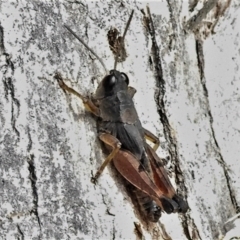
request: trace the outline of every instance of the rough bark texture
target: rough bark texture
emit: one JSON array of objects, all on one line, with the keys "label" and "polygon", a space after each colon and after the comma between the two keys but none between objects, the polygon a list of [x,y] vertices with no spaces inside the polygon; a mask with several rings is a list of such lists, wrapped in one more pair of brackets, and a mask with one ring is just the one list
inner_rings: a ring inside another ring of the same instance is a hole
[{"label": "rough bark texture", "polygon": [[[128,239],[140,238],[166,239],[167,235],[172,239],[216,239],[240,236],[240,225],[238,220],[226,222],[240,211],[239,155],[240,123],[239,102],[240,104],[239,81],[240,48],[239,41],[240,4],[235,1],[224,0],[208,1],[166,1],[150,2],[151,19],[145,8],[147,2],[119,1],[43,1],[26,0],[22,1],[0,1],[0,124],[1,128],[0,143],[0,234],[2,239]],[[188,202],[190,209],[186,214],[163,214],[158,224],[146,226],[138,219],[132,203],[123,187],[109,168],[105,170],[96,186],[90,184],[90,178],[104,158],[97,135],[95,119],[90,114],[85,112],[83,105],[78,99],[63,92],[53,77],[56,71],[61,72],[67,83],[84,95],[88,96],[95,91],[98,82],[104,75],[104,70],[97,60],[63,28],[63,24],[67,24],[92,47],[103,60],[109,70],[113,67],[113,56],[108,44],[106,35],[111,26],[116,27],[122,34],[132,8],[136,11],[125,40],[128,58],[117,67],[129,75],[131,85],[138,91],[134,98],[139,115],[143,125],[159,137],[161,143],[158,155],[169,160],[166,167],[178,191]]]}]

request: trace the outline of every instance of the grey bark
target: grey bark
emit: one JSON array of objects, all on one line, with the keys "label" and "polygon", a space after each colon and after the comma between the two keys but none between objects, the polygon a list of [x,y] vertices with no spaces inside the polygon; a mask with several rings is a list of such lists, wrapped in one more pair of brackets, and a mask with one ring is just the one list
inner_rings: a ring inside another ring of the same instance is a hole
[{"label": "grey bark", "polygon": [[[234,219],[227,223],[228,219],[239,213],[240,186],[238,175],[240,169],[239,158],[239,104],[240,100],[239,87],[239,3],[221,0],[215,1],[163,1],[149,3],[152,14],[152,22],[147,22],[141,9],[147,14],[145,7],[146,2],[120,1],[27,1],[2,1],[0,5],[1,16],[0,29],[0,122],[1,129],[0,142],[0,239],[132,239],[136,238],[157,239],[216,239],[240,236],[239,232],[229,235],[237,223]],[[109,70],[113,67],[113,55],[109,48],[106,35],[111,26],[123,31],[132,9],[136,11],[125,40],[128,57],[124,62],[118,65],[118,69],[128,74],[131,84],[138,91],[134,99],[142,124],[160,138],[159,156],[168,159],[167,170],[178,191],[188,202],[190,209],[186,214],[163,214],[158,224],[147,225],[141,222],[128,195],[116,176],[116,172],[108,168],[102,174],[96,187],[90,183],[91,176],[104,159],[100,143],[97,137],[96,122],[92,115],[85,112],[83,104],[76,98],[63,92],[53,77],[56,71],[61,72],[67,83],[82,94],[88,96],[95,91],[98,82],[104,75],[104,70],[97,60],[63,28],[63,24],[67,24],[92,47],[103,60]],[[142,229],[142,235],[136,230],[136,226]]]}]

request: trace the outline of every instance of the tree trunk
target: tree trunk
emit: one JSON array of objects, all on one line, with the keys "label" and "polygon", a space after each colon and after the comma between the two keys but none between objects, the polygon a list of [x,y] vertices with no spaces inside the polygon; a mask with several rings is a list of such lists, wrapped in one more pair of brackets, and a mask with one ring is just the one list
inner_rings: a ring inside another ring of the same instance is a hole
[{"label": "tree trunk", "polygon": [[[146,11],[146,2],[118,1],[42,1],[27,0],[23,1],[2,1],[0,7],[1,15],[0,38],[0,123],[1,127],[0,144],[0,224],[0,234],[3,239],[127,239],[142,238],[151,239],[216,239],[240,236],[237,219],[226,222],[240,211],[240,187],[238,175],[240,171],[239,157],[240,121],[239,103],[240,99],[239,86],[239,38],[240,4],[228,0],[198,1],[161,1],[149,3],[151,15]],[[114,58],[109,46],[106,35],[111,26],[117,28],[122,34],[132,9],[135,13],[125,39],[127,55],[126,60],[118,64],[117,69],[128,74],[131,86],[137,89],[134,100],[142,125],[159,137],[161,145],[157,152],[160,157],[169,159],[166,167],[177,190],[188,202],[190,209],[186,214],[163,214],[158,224],[147,224],[142,222],[115,171],[110,168],[105,169],[95,187],[89,180],[105,158],[97,137],[96,120],[93,116],[85,111],[82,102],[74,96],[64,93],[53,77],[56,71],[60,72],[68,84],[85,96],[91,96],[105,73],[99,61],[62,26],[67,23],[100,56],[109,70],[113,68]]]}]

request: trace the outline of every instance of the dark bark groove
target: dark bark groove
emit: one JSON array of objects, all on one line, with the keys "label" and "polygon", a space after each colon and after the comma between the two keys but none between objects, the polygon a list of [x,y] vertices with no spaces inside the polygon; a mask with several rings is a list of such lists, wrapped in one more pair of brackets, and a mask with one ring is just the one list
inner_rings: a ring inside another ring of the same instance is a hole
[{"label": "dark bark groove", "polygon": [[34,163],[34,156],[35,155],[31,154],[28,160],[28,164],[29,164],[28,168],[29,172],[29,178],[31,182],[32,191],[33,199],[33,209],[31,210],[31,214],[32,213],[36,216],[39,227],[41,233],[41,222],[39,217],[38,208],[38,195],[36,183],[37,183],[37,178],[36,171]]},{"label": "dark bark groove", "polygon": [[226,163],[221,153],[221,148],[220,148],[218,143],[213,125],[214,121],[210,105],[208,96],[209,96],[204,73],[204,59],[203,46],[203,42],[200,40],[196,39],[196,50],[197,56],[198,66],[200,77],[201,82],[206,103],[208,117],[210,122],[210,126],[211,132],[219,159],[218,158],[218,162],[221,166],[224,172],[229,193],[232,203],[233,206],[237,214],[238,213],[240,212],[240,207],[237,202],[235,194],[231,184],[231,179],[229,175],[229,171]]},{"label": "dark bark groove", "polygon": [[[171,161],[173,162],[173,166],[175,175],[175,180],[178,187],[177,191],[180,195],[184,196],[184,199],[187,200],[187,194],[188,190],[185,184],[184,177],[180,165],[179,154],[177,148],[177,142],[175,138],[172,134],[171,127],[166,113],[164,101],[165,91],[165,81],[163,77],[161,61],[160,56],[158,44],[156,43],[155,31],[153,22],[150,11],[148,8],[147,17],[145,16],[145,22],[148,28],[148,32],[151,37],[152,47],[151,51],[154,69],[154,75],[156,80],[156,84],[157,90],[155,96],[155,100],[158,107],[157,109],[160,117],[160,120],[163,126],[164,134],[165,138],[169,145],[169,153],[171,157]],[[180,214],[181,221],[184,233],[188,240],[195,239],[201,239],[198,229],[189,213],[184,214]],[[192,230],[188,227],[191,226]]]}]

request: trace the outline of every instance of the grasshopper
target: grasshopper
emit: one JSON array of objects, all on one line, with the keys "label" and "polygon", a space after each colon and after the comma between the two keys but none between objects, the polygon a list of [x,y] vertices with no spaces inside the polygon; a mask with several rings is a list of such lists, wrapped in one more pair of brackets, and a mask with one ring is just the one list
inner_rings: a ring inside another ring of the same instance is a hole
[{"label": "grasshopper", "polygon": [[[114,69],[108,72],[104,64],[91,48],[86,45],[66,24],[65,28],[70,32],[90,51],[99,59],[107,73],[99,84],[93,98],[85,97],[65,84],[60,73],[56,73],[55,77],[58,81],[59,85],[63,90],[75,95],[81,99],[86,109],[96,116],[98,123],[98,134],[99,138],[106,146],[110,150],[110,154],[106,158],[96,173],[90,180],[95,183],[108,163],[113,160],[114,166],[123,177],[136,188],[136,193],[140,207],[148,221],[157,222],[161,215],[161,211],[168,213],[180,212],[185,213],[188,208],[187,202],[177,195],[175,190],[170,181],[161,159],[157,156],[156,151],[159,146],[159,141],[156,136],[142,126],[133,102],[133,97],[136,91],[135,89],[129,86],[129,77],[124,73],[116,70],[117,61],[117,57],[115,57]],[[119,42],[123,44],[123,41],[133,15],[133,10],[125,28],[124,35]],[[146,138],[154,144],[153,148],[146,142]]]}]

